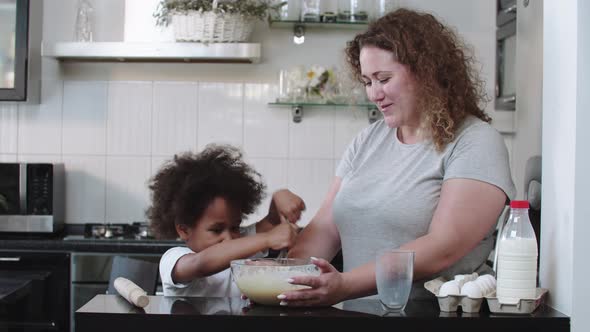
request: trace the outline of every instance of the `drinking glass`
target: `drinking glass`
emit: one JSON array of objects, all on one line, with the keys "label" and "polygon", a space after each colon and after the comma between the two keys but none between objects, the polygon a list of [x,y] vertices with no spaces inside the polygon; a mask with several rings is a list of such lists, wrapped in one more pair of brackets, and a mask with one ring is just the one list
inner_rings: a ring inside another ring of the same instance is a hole
[{"label": "drinking glass", "polygon": [[415,254],[413,251],[387,248],[379,250],[376,257],[376,280],[378,295],[381,302],[387,310],[396,312],[403,311],[407,303],[412,287],[414,258]]}]

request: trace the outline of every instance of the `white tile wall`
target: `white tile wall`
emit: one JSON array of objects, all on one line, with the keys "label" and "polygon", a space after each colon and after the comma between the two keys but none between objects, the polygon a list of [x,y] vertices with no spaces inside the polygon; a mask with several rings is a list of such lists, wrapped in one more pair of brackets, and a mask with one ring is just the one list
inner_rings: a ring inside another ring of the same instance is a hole
[{"label": "white tile wall", "polygon": [[334,162],[332,159],[326,160],[313,159],[303,160],[292,159],[288,161],[288,178],[287,187],[294,192],[301,196],[304,200],[306,204],[306,210],[303,214],[299,224],[303,226],[307,224],[315,214],[319,208],[330,185],[333,179],[334,173]]},{"label": "white tile wall", "polygon": [[108,97],[107,92],[108,82],[95,82],[67,81],[64,85],[63,124],[63,154],[70,154],[103,155],[106,153],[106,131],[107,103]]},{"label": "white tile wall", "polygon": [[108,90],[107,140],[107,154],[112,155],[122,155],[149,156],[151,153],[151,124],[153,100],[153,86],[152,82],[110,82]]},{"label": "white tile wall", "polygon": [[369,126],[368,115],[368,110],[365,108],[350,107],[352,108],[335,108],[334,146],[334,158],[340,159],[345,150],[352,140],[360,131]]},{"label": "white tile wall", "polygon": [[51,81],[43,81],[41,95],[43,102],[42,104],[34,105],[20,104],[18,115],[19,119],[18,142],[18,149],[19,153],[37,154],[62,154],[62,109],[63,81]]},{"label": "white tile wall", "polygon": [[0,154],[0,162],[16,162],[17,160],[17,155],[15,154]]},{"label": "white tile wall", "polygon": [[247,225],[257,222],[267,214],[272,194],[279,189],[288,188],[287,183],[288,176],[287,173],[287,159],[250,158],[246,160],[262,175],[262,179],[267,186],[266,195],[256,212],[247,218],[244,222]]},{"label": "white tile wall", "polygon": [[[328,108],[304,108],[303,122],[294,124],[288,107],[269,107],[267,103],[276,99],[277,87],[274,83],[280,69],[300,64],[342,65],[342,46],[355,32],[351,30],[310,33],[304,45],[293,45],[288,32],[277,29],[256,28],[263,47],[263,62],[258,65],[225,64],[213,65],[187,64],[64,64],[44,58],[41,105],[0,103],[0,161],[28,160],[43,161],[61,160],[65,163],[67,174],[66,223],[131,221],[141,219],[149,201],[147,181],[163,163],[180,151],[200,149],[210,142],[228,142],[243,147],[247,158],[262,174],[268,186],[268,194],[284,186],[301,195],[309,206],[302,222],[306,223],[317,210],[333,176],[335,168],[345,148],[357,132],[368,125],[366,109]],[[448,0],[443,2],[427,0],[395,0],[400,5],[407,5],[435,12],[457,30],[474,48],[481,67],[482,79],[494,82],[495,1]],[[73,0],[57,5],[44,7],[44,41],[71,40],[71,28],[75,19]],[[123,32],[123,17],[104,16],[106,4],[96,12],[97,41],[121,40],[112,37]],[[492,111],[496,127],[504,131],[511,131],[515,128],[513,119]],[[256,213],[247,222],[264,216],[268,207],[268,196]],[[108,1],[116,6],[109,13],[122,13],[123,1]],[[510,149],[512,137],[506,139]],[[48,78],[65,79],[52,82]],[[487,92],[494,92],[490,83]],[[246,82],[235,82],[245,77]]]},{"label": "white tile wall", "polygon": [[17,135],[18,131],[17,114],[17,104],[7,103],[5,104],[0,104],[0,152],[5,153],[17,153]]},{"label": "white tile wall", "polygon": [[234,144],[241,147],[243,143],[243,84],[239,83],[212,83],[204,82],[199,84],[198,119],[198,146],[200,150],[209,143],[216,142]]},{"label": "white tile wall", "polygon": [[[337,165],[344,150],[356,134],[369,125],[365,108],[305,108],[302,123],[293,123],[289,107],[268,107],[267,102],[275,100],[277,92],[276,84],[247,82],[249,83],[134,81],[66,81],[52,83],[44,88],[46,99],[41,105],[25,106],[8,103],[0,104],[0,161],[64,162],[66,170],[66,223],[107,222],[127,222],[145,220],[145,211],[149,204],[148,181],[166,161],[170,160],[175,153],[200,149],[210,142],[225,142],[243,147],[246,159],[260,172],[267,186],[267,195],[256,212],[244,222],[250,224],[266,215],[272,193],[280,188],[288,188],[303,198],[308,206],[299,224],[306,225],[318,209],[331,182]],[[510,139],[506,140],[510,149]]]},{"label": "white tile wall", "polygon": [[34,163],[61,163],[62,161],[62,155],[48,154],[19,154],[17,158],[18,163],[19,162]]},{"label": "white tile wall", "polygon": [[295,124],[292,120],[290,108],[270,107],[266,103],[276,99],[277,89],[275,84],[251,83],[117,81],[66,81],[52,83],[45,88],[47,100],[39,106],[17,106],[13,104],[0,104],[0,161],[64,162],[66,171],[66,223],[106,222],[128,222],[145,219],[145,211],[149,204],[148,182],[158,169],[176,153],[199,149],[212,142],[226,142],[243,147],[246,159],[260,172],[267,187],[267,195],[257,211],[244,222],[249,223],[257,221],[267,213],[272,192],[286,187],[303,197],[308,207],[301,221],[303,225],[307,223],[319,205],[333,175],[334,166],[345,146],[357,130],[368,125],[365,110],[321,108],[306,109],[303,122]]},{"label": "white tile wall", "polygon": [[64,156],[63,160],[66,176],[66,205],[65,220],[69,223],[101,223],[106,221],[105,217],[106,209],[106,156]]},{"label": "white tile wall", "polygon": [[194,83],[156,82],[154,85],[153,115],[152,122],[152,155],[161,155],[165,156],[172,155],[181,151],[191,150],[195,150],[197,146],[198,89],[198,85]]},{"label": "white tile wall", "polygon": [[251,158],[287,158],[289,154],[288,133],[289,132],[290,112],[287,108],[270,107],[266,105],[269,101],[276,100],[277,93],[277,89],[276,85],[264,84],[245,84],[244,91],[244,150]]},{"label": "white tile wall", "polygon": [[148,205],[149,197],[147,189],[147,182],[151,174],[151,158],[147,157],[128,157],[108,156],[106,160],[106,220],[110,222],[125,222],[145,220],[145,210]]},{"label": "white tile wall", "polygon": [[302,122],[298,123],[290,122],[289,127],[289,154],[291,158],[298,159],[304,158],[307,159],[333,159],[334,155],[334,110],[328,107],[324,108],[311,107],[304,109]]}]

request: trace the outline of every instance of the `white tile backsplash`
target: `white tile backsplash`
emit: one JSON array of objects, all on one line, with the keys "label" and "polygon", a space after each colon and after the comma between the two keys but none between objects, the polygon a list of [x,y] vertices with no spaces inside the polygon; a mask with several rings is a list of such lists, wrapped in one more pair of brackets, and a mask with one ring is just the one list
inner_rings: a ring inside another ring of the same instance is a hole
[{"label": "white tile backsplash", "polygon": [[62,111],[63,81],[55,80],[47,80],[42,82],[41,95],[42,104],[23,104],[19,105],[19,120],[18,149],[19,153],[32,154],[40,153],[43,154],[62,154]]},{"label": "white tile backsplash", "polygon": [[341,158],[345,150],[357,134],[365,128],[369,126],[368,113],[367,108],[357,107],[352,107],[348,108],[339,108],[335,109],[334,144],[334,153],[333,158]]},{"label": "white tile backsplash", "polygon": [[105,155],[106,151],[106,130],[107,104],[108,96],[107,91],[108,83],[97,81],[65,81],[64,86],[63,117],[63,154]]},{"label": "white tile backsplash", "polygon": [[159,170],[162,166],[173,158],[173,155],[171,155],[167,157],[159,156],[153,156],[151,159],[150,173],[149,178],[153,177]]},{"label": "white tile backsplash", "polygon": [[124,222],[141,221],[146,220],[145,214],[145,210],[149,202],[149,195],[147,185],[148,180],[151,174],[151,158],[147,157],[125,157],[109,156],[106,160],[106,219],[111,222]]},{"label": "white tile backsplash", "polygon": [[17,160],[17,155],[15,154],[0,154],[0,162],[4,162],[2,163],[9,162],[16,162]]},{"label": "white tile backsplash", "polygon": [[287,188],[287,159],[246,158],[247,162],[258,172],[262,175],[262,180],[266,185],[266,196],[258,207],[256,211],[244,221],[244,225],[249,225],[258,221],[267,214],[272,194],[279,189]]},{"label": "white tile backsplash", "polygon": [[289,121],[291,121],[290,112],[289,108],[267,106],[268,102],[276,99],[277,91],[276,85],[266,84],[245,84],[244,91],[244,151],[252,158],[288,158],[288,141]]},{"label": "white tile backsplash", "polygon": [[[264,59],[259,65],[232,64],[96,63],[63,63],[50,59],[43,59],[43,76],[41,105],[0,103],[0,160],[62,160],[68,171],[66,223],[143,220],[149,199],[147,181],[163,163],[177,153],[190,149],[201,149],[209,142],[226,142],[242,146],[249,160],[262,174],[268,186],[269,195],[275,190],[285,186],[303,197],[309,207],[303,218],[308,221],[320,205],[344,150],[358,131],[369,125],[366,110],[340,107],[305,107],[302,123],[293,123],[290,107],[270,107],[267,103],[276,100],[278,71],[297,65],[319,64],[327,67],[343,63],[342,47],[357,32],[336,30],[311,35],[304,45],[293,45],[288,31],[257,29],[257,38],[263,43]],[[468,42],[474,45],[483,80],[494,82],[495,2],[453,0],[436,3],[430,0],[397,0],[398,4],[433,10],[459,30]],[[71,40],[76,11],[67,0],[64,4],[45,7],[43,39],[50,42]],[[108,5],[100,5],[96,13],[98,41],[122,40],[130,36],[123,24],[125,15],[106,16]],[[496,128],[506,132],[515,130],[514,119],[491,111]],[[150,7],[157,0],[150,0],[146,6],[143,0],[123,1],[106,1],[121,9],[130,3]],[[153,27],[129,39],[161,39],[151,33]],[[268,196],[253,218],[262,216],[268,207]],[[493,84],[487,84],[488,92],[493,92]]]},{"label": "white tile backsplash", "polygon": [[198,146],[201,151],[207,144],[214,142],[234,144],[241,147],[243,144],[243,83],[210,83],[204,82],[199,84],[198,119]]},{"label": "white tile backsplash", "polygon": [[[223,142],[243,147],[246,160],[260,173],[267,186],[266,196],[257,210],[243,222],[250,225],[266,215],[272,192],[285,187],[304,198],[307,208],[299,224],[305,226],[318,210],[333,178],[336,167],[345,149],[358,132],[369,125],[366,108],[324,107],[305,107],[302,123],[293,123],[290,108],[270,107],[268,102],[276,99],[276,85],[269,83],[247,83],[136,81],[65,81],[63,85],[63,120],[60,83],[52,87],[60,91],[53,94],[53,102],[39,106],[49,113],[41,115],[33,109],[26,110],[38,116],[20,115],[21,109],[14,104],[0,104],[0,161],[63,162],[66,168],[66,223],[108,222],[128,222],[146,220],[145,212],[151,202],[148,182],[165,162],[184,151],[202,149],[208,142]],[[45,135],[51,135],[45,142],[34,132],[36,127]],[[22,138],[21,128],[35,137]],[[40,140],[42,144],[35,148],[33,142]],[[19,147],[26,147],[30,152],[20,151]],[[46,128],[41,118],[47,120]]]},{"label": "white tile backsplash", "polygon": [[17,153],[17,136],[18,134],[17,105],[12,103],[0,103],[0,152],[4,154]]},{"label": "white tile backsplash", "polygon": [[306,210],[303,214],[301,219],[299,225],[304,226],[308,224],[319,208],[329,188],[334,176],[334,162],[332,159],[326,160],[292,160],[288,160],[288,180],[287,185],[290,190],[302,197],[306,205]]},{"label": "white tile backsplash", "polygon": [[330,107],[309,107],[304,109],[302,122],[298,123],[291,121],[289,124],[289,159],[311,158],[322,159],[332,159],[334,154],[334,109]]},{"label": "white tile backsplash", "polygon": [[195,150],[197,145],[197,115],[198,85],[195,83],[163,82],[154,82],[154,103],[152,123],[152,155],[172,155],[180,151],[191,150]]},{"label": "white tile backsplash", "polygon": [[62,161],[62,155],[48,154],[19,154],[17,160],[18,162],[35,163],[61,163]]},{"label": "white tile backsplash", "polygon": [[153,95],[152,82],[110,82],[108,89],[107,141],[107,154],[112,155],[124,155],[147,156],[151,155],[151,126]]},{"label": "white tile backsplash", "polygon": [[106,195],[106,157],[102,156],[63,156],[63,161],[66,174],[66,210],[65,217],[66,223],[98,223],[107,222],[110,220],[105,219]]}]

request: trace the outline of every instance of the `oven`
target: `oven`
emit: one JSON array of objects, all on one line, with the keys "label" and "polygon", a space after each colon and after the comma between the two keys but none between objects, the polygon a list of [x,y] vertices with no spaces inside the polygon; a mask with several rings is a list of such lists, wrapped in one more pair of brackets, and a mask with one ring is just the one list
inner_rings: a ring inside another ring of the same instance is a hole
[{"label": "oven", "polygon": [[[73,252],[71,258],[71,275],[70,298],[71,307],[70,314],[71,331],[75,331],[74,320],[74,312],[97,295],[107,293],[114,257],[120,256],[159,263],[162,253],[119,252],[115,251],[111,252]],[[63,241],[75,241],[92,243],[98,245],[105,244],[112,244],[116,246],[118,242],[124,241],[136,244],[144,243],[149,246],[151,241],[155,241],[145,222],[134,222],[129,224],[111,224],[93,223],[85,224],[83,234],[66,236]],[[158,279],[156,294],[162,294],[161,283]]]},{"label": "oven", "polygon": [[18,282],[25,287],[22,291],[11,299],[3,299],[7,301],[0,301],[0,331],[50,331],[69,332],[70,328],[69,309],[70,281],[70,254],[66,252],[13,251],[3,250],[0,254],[0,283],[5,280],[4,284]]}]

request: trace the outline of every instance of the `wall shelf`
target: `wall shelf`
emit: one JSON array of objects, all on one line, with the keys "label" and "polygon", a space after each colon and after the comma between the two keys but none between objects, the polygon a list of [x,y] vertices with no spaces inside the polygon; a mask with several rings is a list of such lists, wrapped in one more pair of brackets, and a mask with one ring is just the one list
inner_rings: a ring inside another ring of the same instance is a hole
[{"label": "wall shelf", "polygon": [[301,122],[303,117],[303,111],[304,107],[351,107],[366,108],[369,123],[373,123],[380,118],[380,114],[377,108],[374,104],[368,103],[357,104],[335,103],[321,103],[299,102],[281,102],[280,101],[267,103],[271,106],[291,107],[292,116],[295,123]]},{"label": "wall shelf", "polygon": [[41,56],[50,57],[63,61],[124,62],[189,62],[212,63],[256,63],[260,62],[261,48],[260,43],[191,43],[187,42],[141,43],[117,42],[59,42],[55,43],[42,43]]},{"label": "wall shelf", "polygon": [[270,27],[275,28],[292,28],[296,26],[304,26],[308,28],[327,28],[331,29],[358,30],[362,30],[367,28],[368,24],[359,22],[336,22],[332,23],[322,22],[310,22],[290,20],[270,20]]}]

